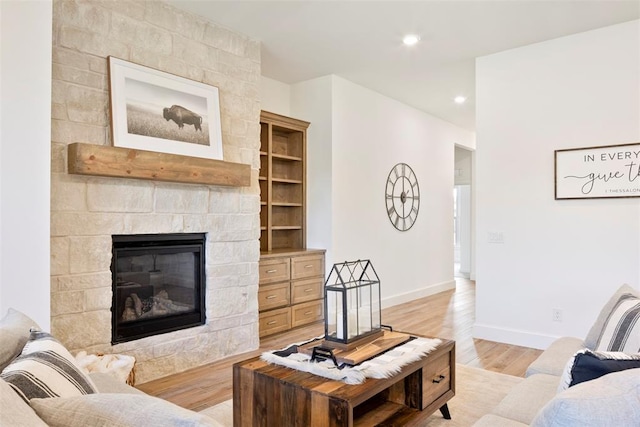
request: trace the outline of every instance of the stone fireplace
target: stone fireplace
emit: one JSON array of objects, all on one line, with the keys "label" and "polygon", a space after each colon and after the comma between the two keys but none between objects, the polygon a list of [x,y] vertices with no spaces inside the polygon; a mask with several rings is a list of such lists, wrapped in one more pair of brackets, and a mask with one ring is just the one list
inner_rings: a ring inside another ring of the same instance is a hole
[{"label": "stone fireplace", "polygon": [[[51,332],[74,353],[78,351],[130,354],[136,358],[136,380],[141,383],[259,347],[257,297],[260,224],[259,169],[259,116],[260,46],[258,42],[160,2],[118,1],[111,2],[54,0],[53,45],[51,222]],[[76,142],[111,145],[107,59],[109,55],[215,86],[219,88],[224,160],[251,165],[251,187],[231,187],[72,175],[67,173],[67,145]],[[206,233],[204,273],[205,279],[204,324],[129,341],[112,343],[112,235]]]}]

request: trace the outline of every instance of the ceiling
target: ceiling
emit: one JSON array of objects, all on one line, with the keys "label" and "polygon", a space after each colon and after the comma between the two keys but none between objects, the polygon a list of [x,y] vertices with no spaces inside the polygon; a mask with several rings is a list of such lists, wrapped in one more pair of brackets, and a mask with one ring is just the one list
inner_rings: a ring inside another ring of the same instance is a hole
[{"label": "ceiling", "polygon": [[[640,18],[640,2],[636,0],[564,1],[542,0],[460,1],[456,0],[436,1],[303,1],[251,1],[169,0],[169,4],[205,17],[212,21],[261,41],[262,76],[290,84],[334,74],[455,124],[469,130],[475,130],[475,58],[526,45]],[[410,47],[402,45],[402,37],[408,33],[418,34],[421,39],[417,45]],[[454,103],[453,98],[459,95],[467,96],[467,101],[461,105]]]}]

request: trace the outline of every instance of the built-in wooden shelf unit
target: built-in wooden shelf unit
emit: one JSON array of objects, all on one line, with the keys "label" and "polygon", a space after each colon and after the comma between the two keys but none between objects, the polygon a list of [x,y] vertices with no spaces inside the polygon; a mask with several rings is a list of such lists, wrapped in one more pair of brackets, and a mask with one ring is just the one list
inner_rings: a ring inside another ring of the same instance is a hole
[{"label": "built-in wooden shelf unit", "polygon": [[266,252],[281,249],[306,249],[306,134],[309,122],[304,121],[268,112],[261,111],[261,141],[260,156],[261,166],[259,180],[261,191],[261,251]]}]

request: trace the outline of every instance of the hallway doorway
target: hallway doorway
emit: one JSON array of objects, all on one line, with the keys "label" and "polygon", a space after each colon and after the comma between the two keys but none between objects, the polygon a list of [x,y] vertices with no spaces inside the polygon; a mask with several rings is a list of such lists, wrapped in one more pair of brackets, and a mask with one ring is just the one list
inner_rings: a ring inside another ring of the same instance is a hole
[{"label": "hallway doorway", "polygon": [[454,223],[454,277],[469,279],[471,277],[472,265],[472,163],[472,151],[456,146],[455,151],[454,187],[453,191],[454,207],[453,217]]},{"label": "hallway doorway", "polygon": [[471,220],[470,216],[471,212],[471,185],[456,185],[454,188],[454,277],[469,279],[471,270],[471,232],[470,228]]}]

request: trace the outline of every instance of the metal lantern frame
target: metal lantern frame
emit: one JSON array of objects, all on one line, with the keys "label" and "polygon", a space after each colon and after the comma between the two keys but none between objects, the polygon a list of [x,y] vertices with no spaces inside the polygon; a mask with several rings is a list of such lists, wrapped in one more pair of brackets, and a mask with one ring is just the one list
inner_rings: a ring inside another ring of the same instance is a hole
[{"label": "metal lantern frame", "polygon": [[383,333],[381,321],[381,301],[380,280],[370,260],[357,260],[334,264],[324,286],[324,314],[325,344],[333,347],[348,346],[356,341],[360,343],[375,339]]}]

